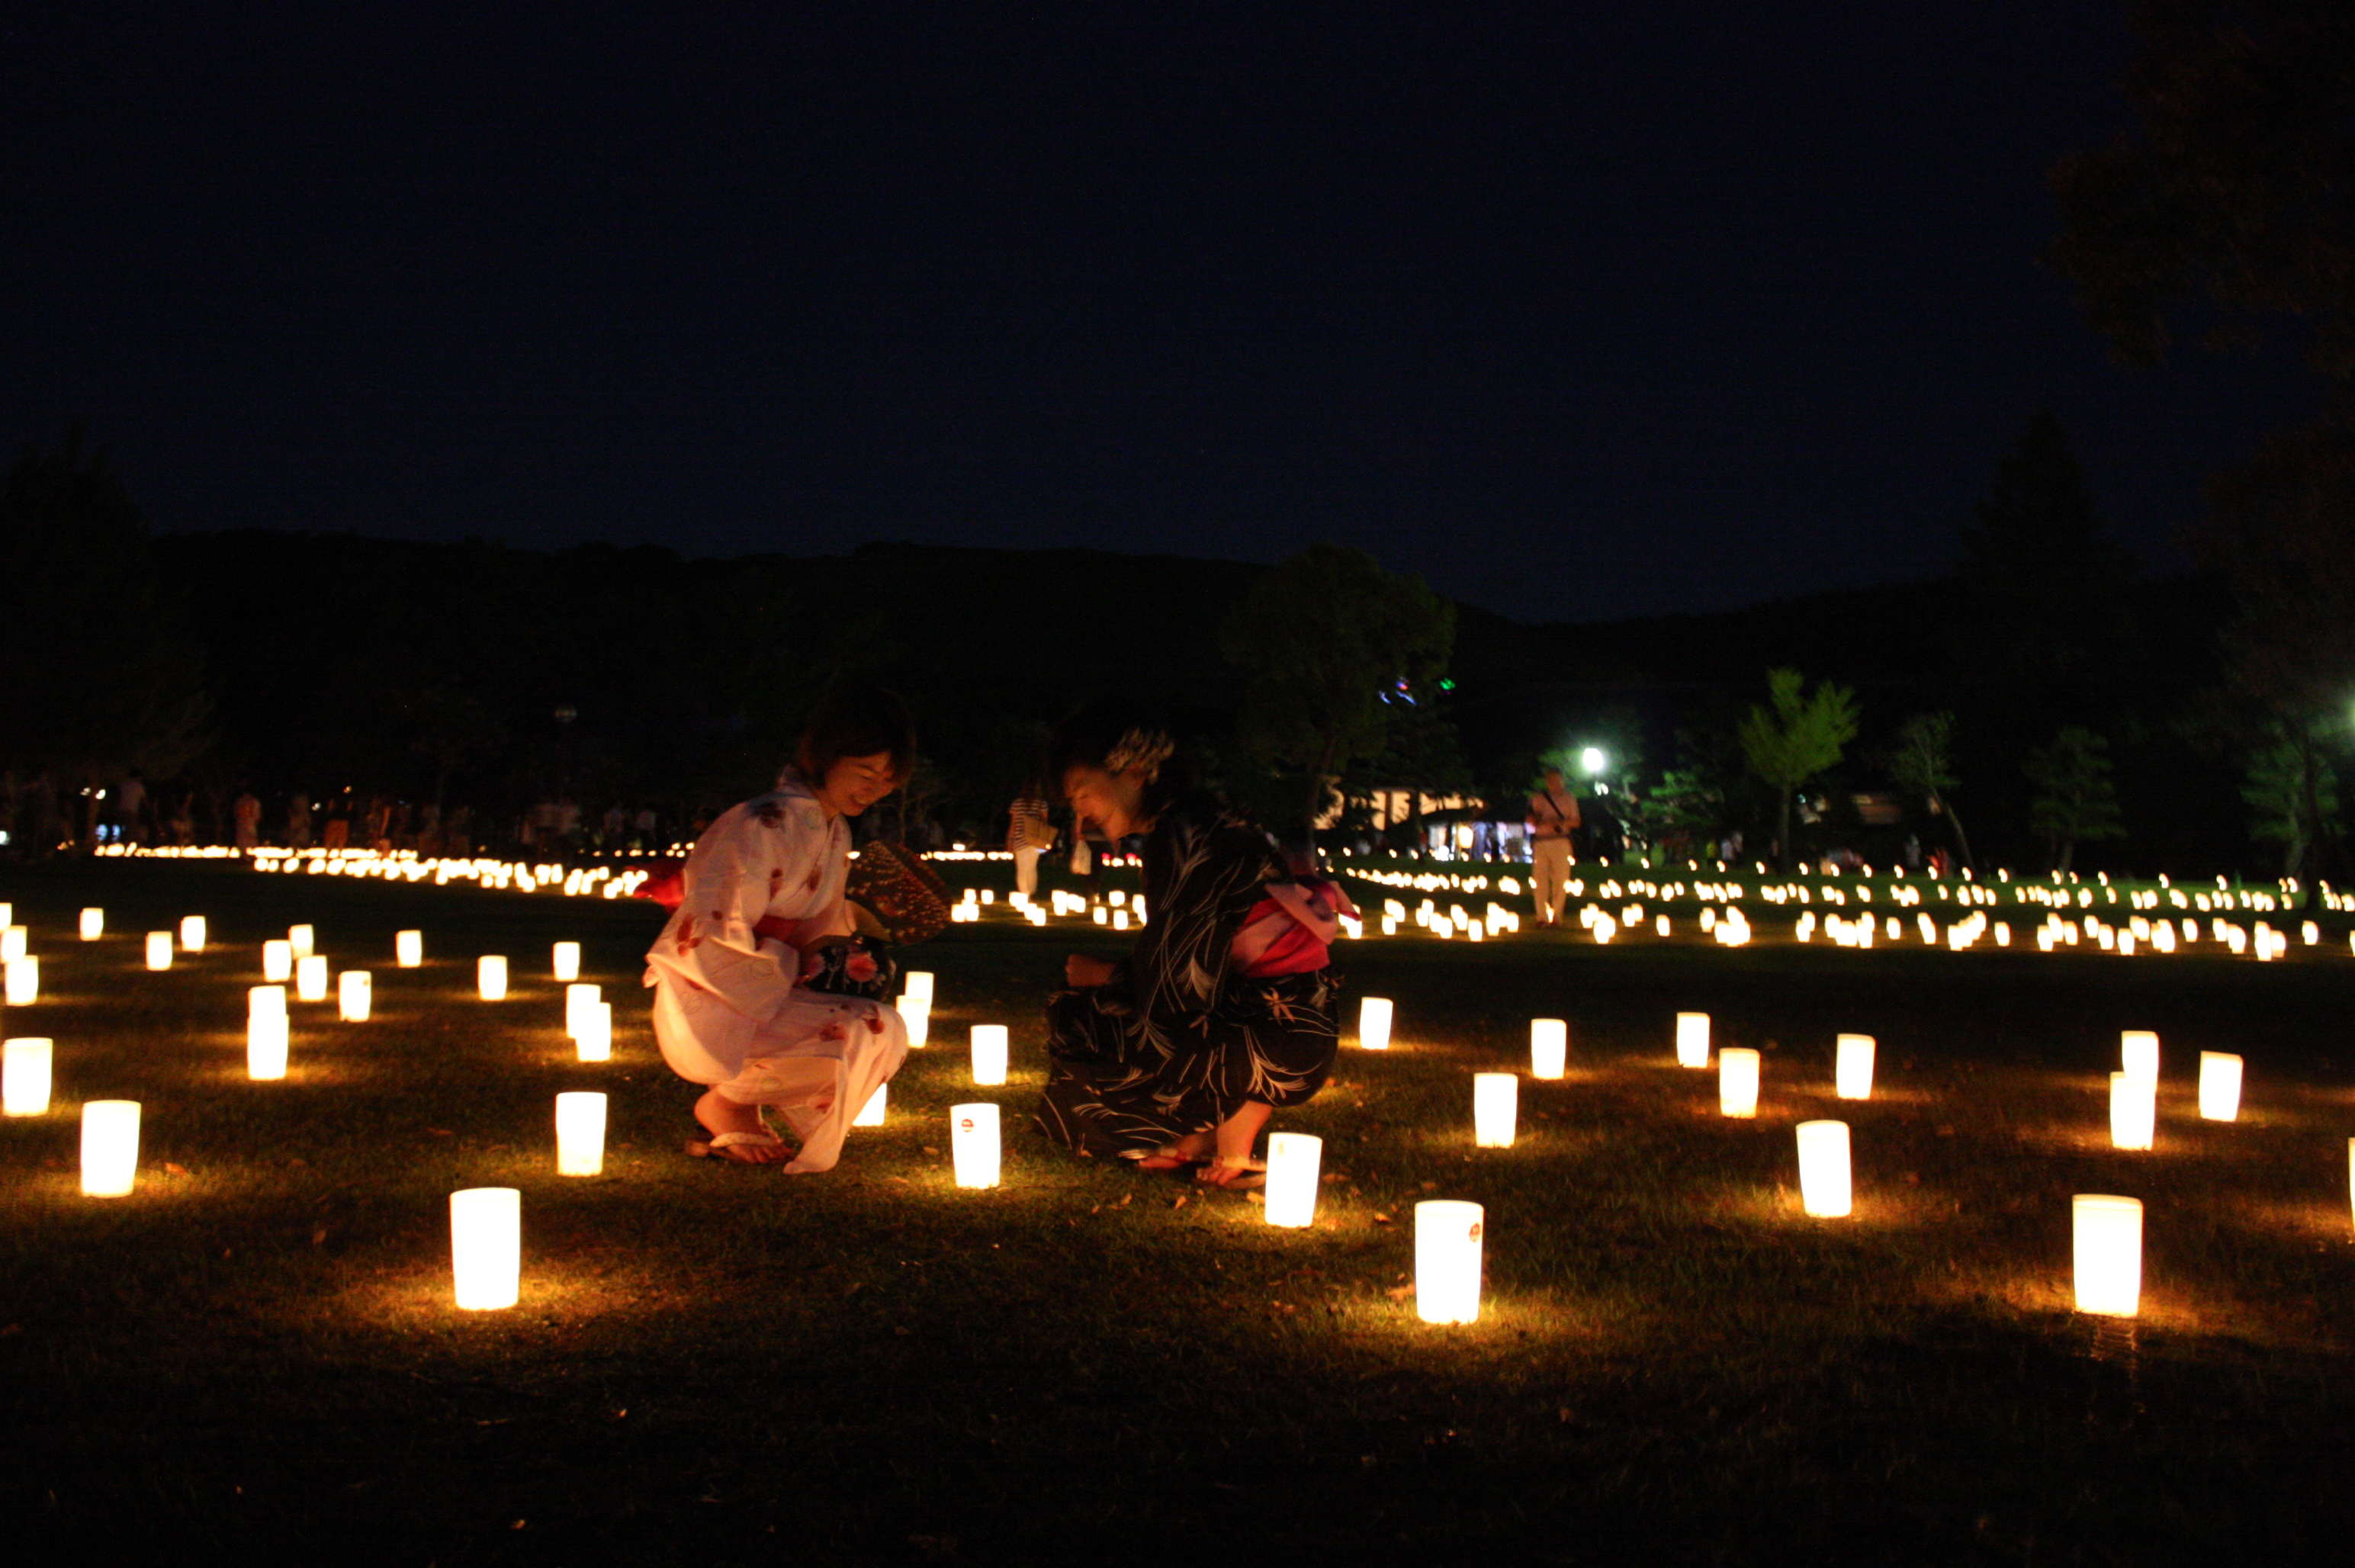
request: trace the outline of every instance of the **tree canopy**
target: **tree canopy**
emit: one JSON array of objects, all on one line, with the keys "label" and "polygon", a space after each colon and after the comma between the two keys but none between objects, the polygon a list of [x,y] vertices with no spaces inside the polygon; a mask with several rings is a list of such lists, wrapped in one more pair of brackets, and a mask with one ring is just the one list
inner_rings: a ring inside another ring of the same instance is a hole
[{"label": "tree canopy", "polygon": [[1853,691],[1828,682],[1819,683],[1812,693],[1804,691],[1804,677],[1798,670],[1784,668],[1768,671],[1769,701],[1752,707],[1742,721],[1738,736],[1752,770],[1776,790],[1780,799],[1777,852],[1783,865],[1791,859],[1790,819],[1792,796],[1802,783],[1839,763],[1845,745],[1857,734],[1859,715]]}]

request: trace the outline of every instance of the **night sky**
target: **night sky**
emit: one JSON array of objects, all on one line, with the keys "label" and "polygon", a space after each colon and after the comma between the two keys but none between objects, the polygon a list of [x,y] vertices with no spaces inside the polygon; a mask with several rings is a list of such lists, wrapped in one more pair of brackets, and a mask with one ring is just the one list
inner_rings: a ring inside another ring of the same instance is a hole
[{"label": "night sky", "polygon": [[1952,562],[1957,528],[2040,402],[2061,416],[2117,535],[2160,571],[2210,471],[2304,408],[2288,373],[2190,357],[2157,375],[2115,369],[2038,257],[2053,226],[2042,173],[2056,155],[2126,125],[2124,11],[2106,0],[1979,0],[1968,5],[1313,6],[852,6],[71,7],[0,26],[5,54],[0,436],[53,445],[81,421],[157,528],[336,529],[408,539],[666,544],[689,555],[839,553],[868,540],[1093,549],[1273,560],[1319,537],[1354,544],[1451,593],[1526,620],[1613,618],[1929,576]]}]

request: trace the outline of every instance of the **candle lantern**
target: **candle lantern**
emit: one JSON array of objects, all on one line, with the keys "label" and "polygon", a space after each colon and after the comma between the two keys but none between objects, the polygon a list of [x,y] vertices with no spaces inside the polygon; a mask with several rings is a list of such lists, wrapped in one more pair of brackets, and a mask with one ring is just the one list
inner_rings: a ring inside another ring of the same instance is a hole
[{"label": "candle lantern", "polygon": [[39,972],[37,956],[23,955],[5,960],[5,1002],[10,1006],[28,1006],[37,999],[39,987]]},{"label": "candle lantern", "polygon": [[139,1142],[141,1107],[139,1102],[124,1100],[87,1101],[82,1107],[80,1151],[82,1193],[91,1197],[127,1196],[134,1188]]},{"label": "candle lantern", "polygon": [[1798,1125],[1797,1140],[1803,1211],[1813,1217],[1848,1217],[1852,1211],[1852,1191],[1849,1126],[1838,1120],[1813,1120]]},{"label": "candle lantern", "polygon": [[283,983],[292,979],[294,958],[291,943],[285,939],[272,939],[264,942],[262,953],[264,980],[274,983]]},{"label": "candle lantern", "polygon": [[600,1000],[588,1004],[582,1010],[578,1029],[574,1035],[577,1060],[585,1062],[602,1062],[612,1060],[612,1004]]},{"label": "candle lantern", "polygon": [[507,993],[507,964],[505,955],[485,955],[478,956],[478,993],[482,1000],[495,1001],[504,999]]},{"label": "candle lantern", "polygon": [[338,1019],[346,1022],[363,1022],[370,1019],[372,1008],[372,976],[368,971],[342,972],[337,979]]},{"label": "candle lantern", "polygon": [[1533,1077],[1544,1080],[1559,1080],[1564,1076],[1566,1067],[1567,1027],[1565,1020],[1555,1019],[1536,1019],[1530,1022],[1530,1043]]},{"label": "candle lantern", "polygon": [[935,976],[932,971],[908,971],[904,976],[903,996],[931,1000],[934,995]]},{"label": "candle lantern", "polygon": [[2243,1061],[2238,1054],[2205,1051],[2201,1053],[2198,1099],[2203,1119],[2230,1122],[2236,1120],[2242,1085]]},{"label": "candle lantern", "polygon": [[1836,1092],[1838,1098],[1866,1101],[1870,1098],[1877,1047],[1874,1037],[1858,1034],[1841,1034],[1837,1037],[1836,1060]]},{"label": "candle lantern", "polygon": [[495,1310],[514,1307],[519,1298],[520,1253],[520,1191],[513,1188],[480,1188],[454,1191],[450,1199],[454,1294],[457,1307],[467,1310]]},{"label": "candle lantern", "polygon": [[1705,1068],[1709,1063],[1710,1019],[1709,1014],[1697,1012],[1680,1012],[1676,1017],[1676,1050],[1678,1065],[1689,1068]]},{"label": "candle lantern", "polygon": [[601,1092],[563,1092],[555,1096],[555,1106],[559,1175],[590,1177],[602,1174],[607,1118],[607,1095]]},{"label": "candle lantern", "polygon": [[202,952],[207,944],[208,932],[207,916],[199,915],[185,916],[178,924],[178,943],[183,951],[194,954]]},{"label": "candle lantern", "polygon": [[282,985],[259,985],[249,987],[249,1018],[270,1012],[284,1018],[287,1012],[285,987]]},{"label": "candle lantern", "polygon": [[910,993],[899,997],[895,1004],[906,1028],[909,1046],[922,1049],[927,1043],[931,997]]},{"label": "candle lantern", "polygon": [[1758,1051],[1743,1048],[1729,1048],[1719,1051],[1721,1114],[1728,1117],[1748,1118],[1755,1116],[1760,1078],[1760,1059]]},{"label": "candle lantern", "polygon": [[2110,1195],[2081,1194],[2073,1197],[2074,1285],[2076,1310],[2082,1313],[2130,1317],[2137,1315],[2140,1285],[2143,1205],[2136,1199]]},{"label": "candle lantern", "polygon": [[2114,1147],[2142,1151],[2153,1148],[2155,1135],[2155,1085],[2126,1072],[2114,1072],[2111,1075],[2111,1134]]},{"label": "candle lantern", "polygon": [[993,1103],[969,1103],[951,1106],[952,1148],[955,1183],[959,1188],[993,1188],[998,1185],[1000,1169],[999,1108]]},{"label": "candle lantern", "polygon": [[1369,996],[1361,999],[1358,1033],[1360,1048],[1370,1051],[1383,1051],[1389,1048],[1393,1015],[1393,1005],[1391,999]]},{"label": "candle lantern", "polygon": [[101,939],[104,928],[104,913],[101,908],[91,907],[83,909],[80,912],[79,923],[79,933],[81,940],[88,942]]},{"label": "candle lantern", "polygon": [[2155,1085],[2158,1079],[2159,1048],[2158,1036],[2153,1031],[2129,1030],[2121,1034],[2122,1062],[2125,1071],[2145,1082]]},{"label": "candle lantern", "polygon": [[855,1126],[879,1126],[885,1125],[888,1101],[888,1082],[878,1085],[851,1124]]},{"label": "candle lantern", "polygon": [[28,929],[23,925],[10,924],[0,928],[0,961],[11,961],[27,956],[28,951]]},{"label": "candle lantern", "polygon": [[150,972],[168,970],[172,965],[175,948],[174,934],[171,931],[149,932],[145,939],[145,966]]},{"label": "candle lantern", "polygon": [[1472,1323],[1477,1320],[1480,1307],[1484,1212],[1480,1204],[1456,1200],[1426,1200],[1416,1203],[1416,1291],[1418,1317],[1427,1323]]},{"label": "candle lantern", "polygon": [[10,1116],[41,1115],[47,1113],[51,1096],[53,1068],[53,1040],[41,1038],[8,1039],[0,1049],[0,1111]]},{"label": "candle lantern", "polygon": [[552,951],[552,974],[555,981],[568,983],[578,981],[581,954],[581,944],[575,941],[555,942]]},{"label": "candle lantern", "polygon": [[581,1032],[582,1023],[588,1009],[600,1003],[602,990],[598,984],[575,982],[567,985],[565,1005],[566,1030],[569,1036],[577,1040]]},{"label": "candle lantern", "polygon": [[290,925],[286,941],[293,955],[298,960],[316,952],[314,927],[308,923]]},{"label": "candle lantern", "polygon": [[329,987],[329,964],[325,955],[314,953],[297,958],[295,969],[296,998],[308,1002],[323,1001],[326,998]]},{"label": "candle lantern", "polygon": [[286,1076],[290,1048],[290,1024],[285,1013],[257,1009],[250,1013],[248,1023],[248,1072],[250,1080],[261,1082],[280,1081]]},{"label": "candle lantern", "polygon": [[1305,1228],[1313,1222],[1318,1189],[1322,1139],[1315,1136],[1294,1133],[1273,1133],[1268,1139],[1267,1180],[1264,1194],[1264,1215],[1268,1224],[1288,1228]]},{"label": "candle lantern", "polygon": [[1474,1075],[1474,1106],[1476,1147],[1509,1147],[1514,1142],[1517,1123],[1518,1075],[1508,1072],[1486,1072]]},{"label": "candle lantern", "polygon": [[396,963],[398,967],[411,968],[421,966],[422,962],[422,938],[421,931],[410,930],[396,933]]},{"label": "candle lantern", "polygon": [[976,1086],[1004,1085],[1007,1075],[1008,1033],[1006,1025],[978,1024],[971,1027],[972,1080]]}]

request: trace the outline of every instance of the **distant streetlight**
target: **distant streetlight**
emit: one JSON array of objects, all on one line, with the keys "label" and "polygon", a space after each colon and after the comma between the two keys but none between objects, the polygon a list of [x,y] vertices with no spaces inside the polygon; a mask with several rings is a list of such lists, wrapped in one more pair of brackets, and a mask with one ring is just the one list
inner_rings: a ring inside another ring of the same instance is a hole
[{"label": "distant streetlight", "polygon": [[1607,765],[1607,756],[1601,748],[1589,746],[1581,752],[1581,765],[1584,772],[1591,776],[1601,775]]}]

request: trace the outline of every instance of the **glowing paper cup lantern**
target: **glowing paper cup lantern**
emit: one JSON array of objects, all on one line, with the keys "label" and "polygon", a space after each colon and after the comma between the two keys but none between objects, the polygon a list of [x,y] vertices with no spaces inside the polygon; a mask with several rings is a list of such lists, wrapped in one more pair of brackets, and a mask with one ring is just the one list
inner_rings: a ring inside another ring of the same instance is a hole
[{"label": "glowing paper cup lantern", "polygon": [[1393,1015],[1393,1005],[1391,999],[1369,996],[1361,999],[1358,1032],[1360,1048],[1371,1051],[1383,1051],[1389,1048]]},{"label": "glowing paper cup lantern", "polygon": [[852,1122],[853,1126],[878,1126],[885,1125],[888,1101],[888,1083],[878,1084],[875,1091]]},{"label": "glowing paper cup lantern", "polygon": [[1799,1124],[1797,1136],[1801,1192],[1804,1212],[1812,1217],[1847,1217],[1852,1212],[1852,1195],[1849,1130],[1847,1123],[1835,1120],[1814,1120]]},{"label": "glowing paper cup lantern", "polygon": [[290,1025],[284,1013],[258,1010],[250,1014],[248,1025],[248,1072],[250,1080],[263,1082],[281,1081],[286,1076],[289,1054]]},{"label": "glowing paper cup lantern", "polygon": [[304,923],[289,926],[287,941],[293,955],[298,960],[315,953],[315,933],[313,924]]},{"label": "glowing paper cup lantern", "polygon": [[8,1116],[42,1115],[48,1110],[52,1086],[53,1040],[40,1038],[21,1038],[7,1040],[0,1049],[0,1109]]},{"label": "glowing paper cup lantern", "polygon": [[588,1009],[598,1004],[602,994],[598,984],[576,982],[567,985],[565,1014],[567,1033],[570,1038],[579,1039]]},{"label": "glowing paper cup lantern", "polygon": [[2130,1317],[2138,1315],[2143,1207],[2138,1200],[2111,1195],[2082,1194],[2073,1197],[2074,1285],[2076,1309],[2082,1313]]},{"label": "glowing paper cup lantern", "polygon": [[0,929],[0,961],[10,961],[27,956],[28,950],[28,929],[21,925],[11,924]]},{"label": "glowing paper cup lantern", "polygon": [[1518,1077],[1514,1073],[1488,1072],[1474,1075],[1475,1147],[1510,1147],[1515,1140]]},{"label": "glowing paper cup lantern", "polygon": [[559,1175],[593,1177],[602,1173],[607,1117],[607,1095],[601,1092],[565,1092],[555,1096],[555,1106]]},{"label": "glowing paper cup lantern", "polygon": [[1416,1203],[1416,1291],[1418,1317],[1428,1323],[1472,1323],[1477,1320],[1480,1307],[1484,1212],[1480,1204],[1456,1200],[1426,1200]]},{"label": "glowing paper cup lantern", "polygon": [[998,1184],[1000,1170],[999,1108],[993,1103],[971,1103],[951,1106],[952,1148],[955,1182],[959,1188],[994,1188]]},{"label": "glowing paper cup lantern", "polygon": [[274,983],[284,983],[292,978],[294,958],[291,943],[284,939],[272,939],[263,943],[263,973],[265,980]]},{"label": "glowing paper cup lantern", "polygon": [[39,987],[39,960],[36,957],[27,955],[7,959],[5,965],[5,1001],[9,1006],[28,1006],[37,999]]},{"label": "glowing paper cup lantern", "polygon": [[478,1188],[453,1192],[450,1201],[455,1303],[462,1310],[494,1310],[513,1307],[519,1298],[520,1251],[520,1191],[512,1188]]},{"label": "glowing paper cup lantern", "polygon": [[2111,1073],[2111,1135],[2114,1147],[2145,1151],[2153,1147],[2155,1134],[2155,1085],[2124,1071]]},{"label": "glowing paper cup lantern", "polygon": [[178,926],[178,941],[181,948],[187,953],[202,953],[207,944],[208,932],[207,916],[191,915],[183,918]]},{"label": "glowing paper cup lantern", "polygon": [[906,1028],[909,1046],[921,1049],[927,1044],[931,997],[909,994],[899,997],[895,1004]]},{"label": "glowing paper cup lantern", "polygon": [[611,1061],[612,1022],[612,1004],[600,1000],[587,1005],[582,1011],[579,1027],[574,1035],[577,1060],[585,1062],[599,1062]]},{"label": "glowing paper cup lantern", "polygon": [[2123,1031],[2121,1038],[2122,1063],[2126,1072],[2155,1086],[2158,1077],[2159,1048],[2158,1035],[2151,1031]]},{"label": "glowing paper cup lantern", "polygon": [[104,913],[102,909],[92,907],[80,910],[79,920],[79,933],[80,939],[86,942],[98,940],[102,936],[104,928]]},{"label": "glowing paper cup lantern", "polygon": [[933,972],[921,971],[908,971],[904,976],[903,996],[911,997],[921,997],[928,1001],[933,997],[935,978]]},{"label": "glowing paper cup lantern", "polygon": [[345,1022],[360,1022],[368,1020],[372,1010],[372,976],[368,971],[345,971],[337,978],[338,1018]]},{"label": "glowing paper cup lantern", "polygon": [[295,973],[296,997],[309,1003],[326,999],[329,988],[329,964],[325,955],[313,954],[297,958]]},{"label": "glowing paper cup lantern", "polygon": [[1565,1020],[1554,1019],[1536,1019],[1530,1022],[1530,1043],[1533,1077],[1544,1080],[1559,1080],[1564,1076],[1566,1066],[1567,1028]]},{"label": "glowing paper cup lantern", "polygon": [[1676,1050],[1678,1065],[1689,1068],[1704,1068],[1709,1064],[1710,1017],[1705,1013],[1678,1013],[1676,1019]]},{"label": "glowing paper cup lantern", "polygon": [[422,962],[422,938],[421,931],[410,930],[396,933],[396,963],[398,967],[411,968],[421,966]]},{"label": "glowing paper cup lantern", "polygon": [[971,1027],[972,1081],[978,1086],[1004,1085],[1007,1077],[1008,1047],[1007,1028],[1000,1025],[982,1024]]},{"label": "glowing paper cup lantern", "polygon": [[507,965],[506,956],[486,955],[478,957],[478,993],[481,999],[493,1001],[504,999],[507,993]]},{"label": "glowing paper cup lantern", "polygon": [[581,953],[581,945],[578,942],[568,941],[554,943],[552,952],[552,972],[554,980],[566,983],[577,981],[579,976]]},{"label": "glowing paper cup lantern", "polygon": [[1853,1100],[1868,1100],[1870,1096],[1875,1064],[1876,1042],[1873,1037],[1857,1034],[1840,1034],[1837,1040],[1836,1070],[1836,1093],[1838,1098]]},{"label": "glowing paper cup lantern", "polygon": [[2198,1101],[2203,1119],[2230,1122],[2236,1120],[2242,1085],[2243,1061],[2238,1054],[2202,1051]]},{"label": "glowing paper cup lantern", "polygon": [[1755,1116],[1760,1078],[1760,1058],[1757,1051],[1744,1048],[1728,1048],[1719,1053],[1721,1083],[1720,1091],[1721,1115],[1731,1117],[1749,1118]]},{"label": "glowing paper cup lantern", "polygon": [[151,971],[169,970],[173,962],[175,944],[173,932],[164,931],[147,933],[145,940],[145,967]]},{"label": "glowing paper cup lantern", "polygon": [[1313,1222],[1318,1191],[1321,1139],[1314,1136],[1294,1133],[1276,1133],[1269,1135],[1264,1210],[1267,1223],[1286,1228],[1305,1228]]},{"label": "glowing paper cup lantern", "polygon": [[138,1101],[103,1100],[84,1103],[81,1120],[81,1189],[85,1196],[110,1197],[128,1195],[134,1188],[139,1142],[141,1108]]}]

